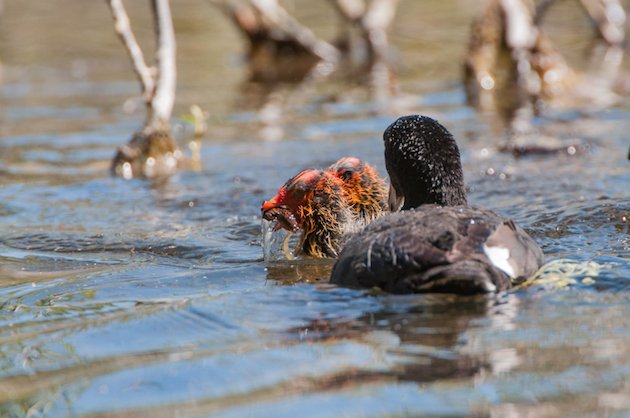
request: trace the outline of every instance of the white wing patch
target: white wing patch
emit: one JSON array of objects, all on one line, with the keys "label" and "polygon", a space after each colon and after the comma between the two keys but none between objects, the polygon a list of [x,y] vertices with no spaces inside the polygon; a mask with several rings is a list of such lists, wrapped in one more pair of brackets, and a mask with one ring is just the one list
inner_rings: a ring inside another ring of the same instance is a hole
[{"label": "white wing patch", "polygon": [[483,249],[486,255],[494,266],[498,268],[510,276],[511,278],[515,277],[513,268],[508,262],[510,255],[509,249],[507,248],[497,246],[491,247],[484,244]]}]

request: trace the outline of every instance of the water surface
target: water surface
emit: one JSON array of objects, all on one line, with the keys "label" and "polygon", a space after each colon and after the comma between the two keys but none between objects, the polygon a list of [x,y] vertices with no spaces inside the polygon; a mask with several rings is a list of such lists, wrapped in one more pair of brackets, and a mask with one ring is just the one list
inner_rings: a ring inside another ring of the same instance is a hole
[{"label": "water surface", "polygon": [[[203,140],[201,171],[182,172],[165,184],[111,179],[106,169],[116,147],[126,141],[143,120],[142,108],[128,115],[122,105],[139,89],[112,28],[106,5],[64,0],[60,5],[36,1],[6,2],[0,25],[0,58],[3,64],[0,91],[0,415],[115,417],[158,416],[371,416],[628,416],[630,403],[630,163],[627,159],[630,104],[626,98],[609,107],[550,108],[534,122],[542,130],[585,145],[575,156],[566,152],[517,158],[497,151],[506,139],[493,114],[479,114],[465,104],[460,65],[474,9],[468,1],[402,2],[391,36],[401,95],[391,102],[374,101],[367,86],[340,76],[266,89],[248,84],[241,40],[222,15],[206,3],[190,0],[174,2],[179,77],[176,119],[194,102],[210,112],[210,129]],[[384,175],[381,133],[398,115],[419,112],[440,119],[459,140],[471,204],[487,207],[520,223],[542,246],[549,262],[532,286],[490,297],[461,298],[445,295],[392,296],[326,285],[331,263],[306,261],[265,263],[262,257],[259,207],[285,180],[305,167],[325,167],[342,156],[354,155],[375,164]],[[576,68],[588,69],[589,24],[572,2],[561,2],[545,24]],[[295,13],[325,35],[335,34],[334,15],[326,7],[294,7]],[[130,10],[143,45],[150,49],[151,24],[139,2]]]}]

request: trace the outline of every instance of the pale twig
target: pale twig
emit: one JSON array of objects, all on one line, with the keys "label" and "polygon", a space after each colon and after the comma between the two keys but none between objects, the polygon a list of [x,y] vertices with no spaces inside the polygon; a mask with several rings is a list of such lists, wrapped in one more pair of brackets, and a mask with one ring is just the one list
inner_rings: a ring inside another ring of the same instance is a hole
[{"label": "pale twig", "polygon": [[[625,39],[625,26],[627,17],[627,13],[619,0],[578,0],[592,21],[596,29],[604,40],[611,45],[621,45]],[[547,11],[552,4],[556,3],[557,0],[542,0],[537,6],[535,21],[536,24],[540,24],[540,22]]]},{"label": "pale twig", "polygon": [[372,0],[368,3],[364,0],[334,0],[333,3],[340,14],[350,23],[359,27],[366,46],[370,68],[371,83],[376,100],[383,100],[390,96],[393,87],[392,74],[387,62],[388,42],[387,30],[395,16],[399,0]]},{"label": "pale twig", "polygon": [[393,20],[397,11],[398,0],[372,0],[362,20],[362,25],[368,30],[372,30],[376,29],[383,30],[387,29]]},{"label": "pale twig", "polygon": [[529,0],[499,0],[505,17],[505,29],[504,40],[511,53],[516,66],[518,78],[517,81],[522,88],[519,92],[527,94],[520,98],[521,106],[531,106],[527,99],[529,97],[537,97],[540,93],[540,83],[538,78],[534,75],[534,71],[532,67],[532,51],[540,35],[540,31],[536,26],[534,22],[535,7],[533,1]]},{"label": "pale twig", "polygon": [[398,0],[372,0],[368,3],[364,0],[332,0],[333,4],[342,17],[350,23],[359,27],[361,31],[368,48],[369,57],[372,63],[386,60],[386,54],[388,42],[387,37],[387,30],[394,18],[398,4]]},{"label": "pale twig", "polygon": [[261,15],[265,19],[272,24],[274,28],[277,28],[283,31],[298,43],[322,60],[330,62],[336,62],[339,57],[339,52],[336,47],[327,42],[320,39],[309,29],[301,24],[296,20],[278,4],[277,0],[251,0],[251,3]]},{"label": "pale twig", "polygon": [[366,5],[364,0],[332,0],[333,4],[341,15],[350,22],[355,23],[359,21],[361,17],[365,15],[366,11]]},{"label": "pale twig", "polygon": [[387,35],[387,30],[394,18],[399,0],[372,0],[361,21],[361,26],[369,43],[373,61],[386,61],[386,53],[388,44]]},{"label": "pale twig", "polygon": [[152,109],[153,113],[149,124],[154,124],[158,122],[166,123],[170,119],[175,97],[176,81],[176,68],[175,61],[176,49],[174,32],[170,8],[168,0],[152,0],[152,4],[155,21],[155,27],[158,43],[158,48],[156,54],[156,58],[158,67],[157,82],[154,96],[152,100]]},{"label": "pale twig", "polygon": [[142,94],[148,106],[154,94],[155,82],[153,75],[154,71],[146,64],[142,51],[131,29],[128,15],[121,0],[108,0],[108,4],[111,10],[115,25],[115,31],[123,43],[131,59],[134,70],[140,81],[142,86]]},{"label": "pale twig", "polygon": [[534,23],[533,11],[525,1],[519,0],[501,0],[501,5],[504,12],[506,21],[505,26],[505,40],[508,47],[513,50],[517,49],[530,50],[535,45],[539,32]]},{"label": "pale twig", "polygon": [[337,48],[331,44],[318,38],[311,30],[300,23],[294,18],[275,0],[245,0],[241,1],[219,0],[208,0],[209,3],[217,7],[228,16],[233,19],[237,27],[254,43],[260,42],[260,33],[266,33],[269,41],[291,41],[303,48],[306,52],[327,63],[337,63],[340,54]]},{"label": "pale twig", "polygon": [[151,0],[157,46],[156,55],[157,69],[147,66],[142,52],[132,32],[127,14],[121,0],[108,0],[114,18],[116,31],[122,40],[131,58],[135,70],[140,79],[146,104],[147,114],[143,129],[135,133],[129,143],[119,148],[112,162],[112,173],[128,179],[136,176],[153,177],[161,177],[173,174],[181,157],[181,152],[177,147],[170,133],[169,121],[174,103],[176,78],[175,57],[175,40],[169,0]]},{"label": "pale twig", "polygon": [[580,2],[594,23],[600,35],[605,41],[611,45],[621,45],[625,39],[625,33],[626,13],[619,0],[580,0]]}]

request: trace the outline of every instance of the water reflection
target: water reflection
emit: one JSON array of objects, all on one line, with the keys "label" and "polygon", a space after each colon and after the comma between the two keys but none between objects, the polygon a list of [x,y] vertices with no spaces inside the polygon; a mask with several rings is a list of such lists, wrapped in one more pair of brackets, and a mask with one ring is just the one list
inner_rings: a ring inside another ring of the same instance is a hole
[{"label": "water reflection", "polygon": [[[462,354],[468,346],[475,343],[465,338],[468,328],[478,326],[479,320],[490,320],[490,325],[499,329],[509,328],[510,318],[517,315],[518,299],[511,297],[498,298],[485,296],[473,297],[460,297],[448,295],[415,295],[411,296],[382,296],[378,297],[384,308],[350,320],[317,320],[308,325],[288,331],[309,342],[333,341],[352,339],[379,347],[386,362],[391,364],[391,368],[377,375],[384,378],[420,383],[448,379],[468,378],[495,370],[508,371],[511,364],[519,362],[512,353],[504,352],[493,353],[491,357]],[[347,380],[340,378],[340,382]]]},{"label": "water reflection", "polygon": [[242,115],[247,121],[256,122],[260,127],[256,135],[263,140],[275,141],[283,139],[293,133],[287,129],[291,123],[304,117],[303,111],[295,105],[316,100],[307,107],[316,108],[335,105],[339,101],[338,92],[330,89],[330,83],[347,85],[349,91],[344,93],[348,99],[358,97],[371,103],[374,113],[391,114],[393,107],[410,107],[405,99],[397,98],[396,77],[390,64],[376,63],[372,65],[356,67],[350,64],[343,65],[331,73],[320,74],[316,72],[302,79],[269,83],[249,80],[243,82],[240,88],[240,94],[233,107],[240,112],[244,110],[253,113]]},{"label": "water reflection", "polygon": [[311,260],[278,261],[267,263],[266,267],[267,275],[267,280],[275,281],[283,284],[306,283],[328,283],[332,270],[334,264],[334,260],[324,259],[315,259]]}]

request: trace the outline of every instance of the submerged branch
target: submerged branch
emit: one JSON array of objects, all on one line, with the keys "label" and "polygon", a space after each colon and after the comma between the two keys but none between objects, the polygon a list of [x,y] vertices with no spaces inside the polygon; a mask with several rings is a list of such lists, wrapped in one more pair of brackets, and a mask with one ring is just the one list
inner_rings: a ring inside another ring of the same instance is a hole
[{"label": "submerged branch", "polygon": [[143,129],[134,134],[130,141],[119,148],[112,161],[111,172],[127,179],[135,177],[167,177],[175,172],[182,157],[182,153],[177,147],[170,131],[169,122],[174,104],[176,83],[175,40],[169,0],[151,0],[157,45],[156,56],[157,70],[147,66],[142,52],[133,34],[127,14],[121,0],[108,0],[114,18],[116,31],[128,52],[135,71],[140,79],[146,104],[147,114]]},{"label": "submerged branch", "polygon": [[586,11],[593,22],[601,37],[610,45],[619,45],[623,43],[625,39],[625,34],[626,14],[619,0],[580,0],[581,4]]},{"label": "submerged branch", "polygon": [[[347,24],[343,28],[344,32],[343,37],[349,38],[348,26],[353,26],[359,29],[361,37],[366,49],[368,62],[369,65],[377,65],[385,63],[387,59],[388,42],[387,31],[395,17],[398,5],[398,0],[331,0],[332,4]],[[350,46],[350,39],[343,40]]]},{"label": "submerged branch", "polygon": [[501,6],[503,10],[505,18],[505,40],[508,47],[513,50],[518,49],[528,50],[534,47],[539,32],[535,24],[533,15],[534,11],[531,3],[526,3],[520,0],[501,0]]},{"label": "submerged branch", "polygon": [[[620,0],[579,0],[580,4],[591,20],[600,37],[608,44],[614,46],[620,46],[625,40],[625,30],[627,15]],[[543,0],[537,4],[536,10],[535,23],[540,24],[551,5],[555,4],[558,0]]]},{"label": "submerged branch", "polygon": [[213,5],[232,18],[237,27],[246,35],[252,44],[265,40],[275,42],[292,42],[311,54],[318,59],[329,62],[336,62],[340,56],[337,48],[331,44],[318,38],[310,29],[303,25],[294,18],[275,0],[247,0],[241,1],[219,0],[207,0]]},{"label": "submerged branch", "polygon": [[327,42],[320,39],[308,28],[301,24],[294,18],[275,0],[251,0],[252,4],[262,17],[269,22],[271,26],[284,32],[288,37],[293,39],[320,59],[330,62],[336,62],[339,56],[339,52],[336,47]]},{"label": "submerged branch", "polygon": [[366,10],[366,5],[364,0],[332,0],[332,3],[336,8],[341,15],[346,19],[351,22],[357,22],[365,14]]},{"label": "submerged branch", "polygon": [[388,47],[387,30],[394,18],[397,10],[398,0],[372,0],[363,17],[360,22],[365,37],[368,42],[370,55],[373,61],[386,61],[386,52]]}]

